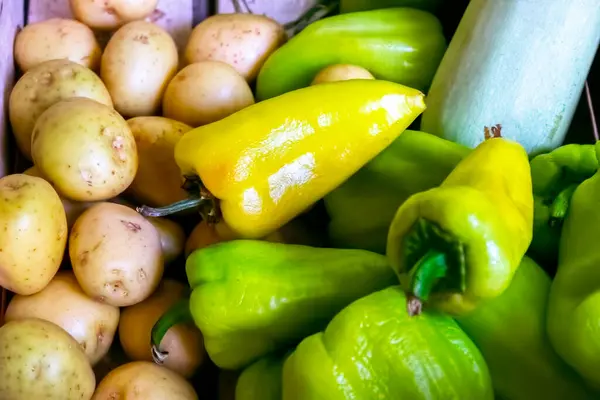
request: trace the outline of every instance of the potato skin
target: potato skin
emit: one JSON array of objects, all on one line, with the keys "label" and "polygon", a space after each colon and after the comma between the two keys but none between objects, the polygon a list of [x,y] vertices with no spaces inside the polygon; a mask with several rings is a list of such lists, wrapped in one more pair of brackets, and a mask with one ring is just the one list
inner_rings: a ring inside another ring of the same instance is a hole
[{"label": "potato skin", "polygon": [[115,197],[122,193],[134,179],[138,165],[136,144],[128,124],[115,110],[97,102],[86,98],[74,98],[61,101],[51,106],[38,118],[32,134],[32,158],[42,175],[51,182],[62,196],[78,201],[99,201]]},{"label": "potato skin", "polygon": [[157,114],[159,110],[164,91],[171,78],[175,75],[178,65],[178,52],[175,42],[167,32],[157,25],[143,21],[135,21],[122,26],[110,39],[102,56],[100,74],[110,93],[117,111],[126,117],[147,116]]},{"label": "potato skin", "polygon": [[44,21],[28,24],[16,35],[14,49],[15,59],[20,69],[24,72],[45,61],[59,59],[68,59],[90,69],[94,70],[98,68],[101,55],[101,49],[92,30],[84,24],[73,19],[53,18]]},{"label": "potato skin", "polygon": [[139,203],[155,207],[162,207],[187,198],[188,194],[181,187],[183,183],[180,170],[175,161],[174,154],[175,145],[186,132],[192,129],[190,126],[172,119],[158,116],[133,117],[127,121],[135,138],[139,162],[138,170],[135,178],[127,190]]},{"label": "potato skin", "polygon": [[111,400],[116,399],[139,400],[197,400],[198,397],[190,383],[176,373],[168,369],[146,361],[138,361],[125,364],[111,371],[99,384],[91,400]]},{"label": "potato skin", "polygon": [[75,97],[82,97],[89,98],[112,108],[113,104],[107,89],[104,84],[96,74],[87,68],[69,60],[50,60],[37,65],[29,70],[18,80],[10,94],[9,103],[9,117],[18,148],[27,159],[31,160],[31,137],[34,126],[39,116],[49,107],[59,101]]},{"label": "potato skin", "polygon": [[163,116],[183,122],[191,126],[196,127],[220,120],[254,103],[254,97],[248,84],[234,68],[220,61],[203,61],[184,67],[169,83],[163,99]]},{"label": "potato skin", "polygon": [[347,64],[335,64],[326,67],[319,71],[312,81],[311,85],[314,85],[322,83],[358,79],[375,79],[371,73],[363,67]]},{"label": "potato skin", "polygon": [[147,217],[148,221],[157,229],[160,237],[162,251],[165,264],[168,264],[174,261],[183,253],[186,239],[185,233],[182,227],[178,224],[170,219],[158,217]]},{"label": "potato skin", "polygon": [[119,321],[120,312],[118,308],[98,302],[88,297],[81,289],[71,271],[59,271],[52,281],[41,291],[29,296],[15,295],[11,300],[6,311],[5,321],[17,320],[29,318],[38,318],[52,322],[64,329],[77,341],[86,355],[91,365],[95,365],[108,351],[112,343]]},{"label": "potato skin", "polygon": [[49,283],[59,269],[64,253],[67,237],[67,222],[65,212],[59,196],[49,183],[43,179],[22,174],[13,174],[0,178],[0,250],[0,286],[21,295],[29,295],[39,292]]},{"label": "potato skin", "polygon": [[158,0],[106,0],[102,1],[92,0],[70,0],[71,9],[76,18],[92,28],[103,30],[110,30],[115,29],[128,22],[145,18],[151,14],[157,6]]},{"label": "potato skin", "polygon": [[32,399],[89,400],[93,394],[95,385],[95,377],[91,367],[86,357],[75,340],[61,328],[48,321],[33,318],[13,321],[8,322],[0,328],[0,393],[0,399]]},{"label": "potato skin", "polygon": [[69,254],[74,274],[83,291],[89,296],[101,302],[119,307],[131,306],[142,301],[150,296],[158,286],[164,270],[162,249],[158,231],[151,223],[131,208],[115,203],[104,202],[95,205],[84,212],[74,224],[69,239]]},{"label": "potato skin", "polygon": [[235,68],[241,76],[248,81],[254,80],[268,56],[286,41],[287,37],[283,26],[271,18],[261,15],[237,13],[238,14],[219,14],[208,17],[200,23],[193,29],[185,49],[185,60],[187,64],[210,60],[224,62]]},{"label": "potato skin", "polygon": [[[151,332],[156,321],[173,305],[186,294],[186,289],[183,284],[173,280],[164,280],[152,296],[140,303],[124,309],[119,324],[119,336],[121,344],[129,359],[139,361],[152,361],[152,355],[150,346]],[[202,362],[205,356],[202,335],[198,329],[192,326],[180,324],[173,327],[169,330],[163,339],[159,350],[169,354],[162,365],[174,371],[187,378],[191,377]]]}]

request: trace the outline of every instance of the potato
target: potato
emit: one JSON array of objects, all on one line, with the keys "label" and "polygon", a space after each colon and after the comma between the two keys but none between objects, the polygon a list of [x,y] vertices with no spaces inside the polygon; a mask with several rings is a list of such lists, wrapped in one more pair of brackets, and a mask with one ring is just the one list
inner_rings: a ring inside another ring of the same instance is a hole
[{"label": "potato", "polygon": [[65,213],[59,196],[48,182],[40,178],[22,174],[13,174],[0,178],[0,286],[21,295],[28,295],[41,291],[51,280],[59,269],[65,249],[67,237],[67,222]]},{"label": "potato", "polygon": [[136,177],[128,189],[129,193],[140,203],[154,207],[161,207],[187,198],[187,192],[181,188],[182,184],[181,172],[175,161],[174,150],[176,144],[183,134],[193,128],[185,124],[165,117],[138,117],[127,120],[135,139],[138,152],[139,165]]},{"label": "potato", "polygon": [[73,19],[54,18],[43,21],[28,24],[16,35],[14,47],[14,54],[16,62],[22,71],[25,72],[45,61],[61,59],[67,59],[93,70],[98,67],[101,55],[101,49],[92,30],[84,24]]},{"label": "potato", "polygon": [[97,302],[84,294],[71,271],[60,271],[54,278],[42,291],[29,296],[15,295],[11,300],[6,311],[5,320],[8,321],[35,318],[43,319],[54,323],[62,328],[78,342],[91,364],[95,365],[108,351],[112,343],[119,321],[119,308]]},{"label": "potato", "polygon": [[103,30],[110,30],[115,29],[128,22],[145,18],[151,14],[157,6],[158,0],[105,0],[101,1],[95,0],[70,0],[71,9],[76,18],[92,28]]},{"label": "potato", "polygon": [[185,49],[185,62],[189,64],[207,60],[222,61],[233,67],[248,81],[254,80],[268,56],[286,41],[287,37],[283,26],[273,19],[262,15],[258,15],[237,13],[238,14],[219,14],[208,17],[200,23],[193,29]]},{"label": "potato", "polygon": [[328,82],[340,81],[358,79],[375,79],[369,71],[359,66],[347,64],[335,64],[326,67],[317,73],[311,84],[312,85]]},{"label": "potato", "polygon": [[114,400],[118,399],[137,400],[197,400],[198,397],[190,383],[176,373],[168,369],[146,361],[138,361],[125,364],[110,372],[99,384],[91,400]]},{"label": "potato", "polygon": [[104,202],[95,205],[84,212],[74,224],[69,239],[69,255],[76,279],[87,295],[101,302],[120,307],[128,306],[141,302],[152,294],[158,285],[164,269],[160,237],[155,227],[147,220],[130,207],[114,203]]},{"label": "potato", "polygon": [[105,200],[119,195],[128,187],[135,177],[138,165],[137,148],[131,131],[125,120],[114,110],[107,106],[87,98],[74,98],[61,101],[48,108],[37,120],[32,135],[32,158],[42,175],[50,181],[61,195],[75,201],[94,201]]},{"label": "potato", "polygon": [[167,88],[163,100],[163,115],[195,127],[207,124],[221,119],[254,103],[254,98],[248,83],[230,65],[217,61],[205,61],[186,66],[172,79]]},{"label": "potato", "polygon": [[[67,227],[70,229],[78,217],[88,208],[97,203],[95,202],[79,202],[71,200],[59,195],[63,205],[65,212],[67,220]],[[36,166],[32,166],[23,172],[23,174],[37,177],[45,179],[39,170]]]},{"label": "potato", "polygon": [[129,117],[153,115],[159,111],[163,94],[168,83],[177,71],[178,63],[178,52],[175,42],[167,32],[158,26],[149,22],[141,21],[135,21],[127,24],[120,28],[110,39],[102,56],[101,62],[100,75],[111,95],[117,110],[123,115]]},{"label": "potato", "polygon": [[[140,303],[124,309],[119,324],[119,336],[122,347],[129,358],[136,361],[153,361],[150,344],[152,328],[161,316],[173,305],[186,294],[186,286],[174,280],[164,280],[161,285],[151,297]],[[196,327],[181,324],[173,327],[166,333],[159,348],[161,352],[168,353],[162,365],[174,371],[187,378],[191,376],[204,360],[205,354],[202,335]]]},{"label": "potato", "polygon": [[31,137],[35,122],[42,113],[50,106],[62,100],[75,97],[85,97],[95,100],[112,108],[112,101],[106,88],[98,76],[90,70],[74,62],[67,60],[50,60],[42,63],[32,68],[18,80],[10,95],[9,104],[9,117],[18,148],[27,159],[31,160]]},{"label": "potato", "polygon": [[[238,238],[234,232],[222,221],[215,224],[208,224],[204,221],[201,221],[193,230],[186,241],[185,248],[185,254],[186,258],[194,251],[220,242],[233,240]],[[282,234],[278,231],[277,231],[262,239],[267,241],[274,242],[285,243],[285,240]]]},{"label": "potato", "polygon": [[89,362],[77,343],[70,335],[57,325],[48,321],[33,318],[13,321],[8,322],[0,328],[0,362],[0,399],[11,400],[22,399],[32,400],[36,399],[89,400],[93,394],[95,385],[95,377]]},{"label": "potato", "polygon": [[183,252],[186,239],[185,233],[182,228],[175,222],[169,219],[156,217],[154,218],[147,218],[157,230],[159,234],[165,264],[169,264],[179,257]]}]

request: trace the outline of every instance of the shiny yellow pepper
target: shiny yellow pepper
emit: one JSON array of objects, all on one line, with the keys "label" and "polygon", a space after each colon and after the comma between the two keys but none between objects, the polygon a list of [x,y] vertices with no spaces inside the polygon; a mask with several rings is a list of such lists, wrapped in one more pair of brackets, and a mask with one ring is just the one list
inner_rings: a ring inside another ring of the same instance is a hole
[{"label": "shiny yellow pepper", "polygon": [[209,204],[207,214],[221,217],[240,238],[261,238],[273,232],[291,220],[340,184],[383,150],[409,126],[425,109],[424,95],[417,90],[395,83],[379,80],[352,80],[322,84],[300,89],[257,103],[219,121],[188,131],[179,141],[175,149],[175,158],[193,198],[161,209],[142,207],[138,210],[145,215],[164,215],[194,206]]}]

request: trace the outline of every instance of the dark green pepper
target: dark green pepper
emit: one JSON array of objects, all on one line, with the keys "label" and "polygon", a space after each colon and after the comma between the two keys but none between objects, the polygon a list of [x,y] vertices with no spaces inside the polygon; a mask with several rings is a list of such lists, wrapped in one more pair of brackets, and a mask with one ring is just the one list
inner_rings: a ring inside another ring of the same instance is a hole
[{"label": "dark green pepper", "polygon": [[569,144],[558,148],[549,153],[538,155],[531,160],[531,168],[534,198],[534,230],[533,239],[528,254],[552,273],[555,271],[558,254],[559,241],[563,220],[567,213],[570,199],[575,189],[579,184],[593,175],[598,168],[598,161],[595,150],[594,145]]},{"label": "dark green pepper", "polygon": [[557,400],[581,400],[593,398],[582,379],[556,354],[549,341],[546,332],[546,309],[551,280],[547,273],[530,258],[524,257],[508,289],[498,297],[483,303],[471,313],[455,319],[481,351],[487,363],[497,397],[512,400],[529,400],[534,399]]},{"label": "dark green pepper", "polygon": [[[547,327],[550,340],[558,354],[596,388],[600,389],[600,242],[600,169],[593,176],[582,183],[576,188],[571,199],[569,210],[564,222],[560,238],[558,268],[551,287],[548,308]],[[600,156],[600,141],[595,146],[597,156]]]},{"label": "dark green pepper", "polygon": [[399,206],[412,195],[440,185],[454,168],[471,150],[466,147],[427,133],[407,130],[382,152],[339,187],[327,195],[324,200],[330,220],[328,231],[329,237],[334,247],[364,249],[385,254],[389,226]]},{"label": "dark green pepper", "polygon": [[235,400],[281,400],[282,396],[282,377],[283,365],[290,353],[285,354],[272,354],[264,357],[255,362],[243,370],[238,379],[235,390]]},{"label": "dark green pepper", "polygon": [[399,399],[421,400],[440,399],[493,400],[493,391],[487,366],[477,347],[450,317],[427,309],[419,315],[411,316],[407,309],[412,302],[398,286],[392,286],[359,299],[335,316],[324,331],[305,338],[284,364],[283,379],[283,400],[335,400],[358,399],[362,400]]},{"label": "dark green pepper", "polygon": [[312,23],[269,56],[258,75],[256,93],[257,100],[265,100],[309,85],[317,73],[323,68],[333,64],[351,64],[360,66],[368,70],[375,78],[395,82],[424,91],[430,84],[447,46],[441,24],[435,16],[427,12],[409,8],[390,8],[386,9],[339,15],[322,19]]},{"label": "dark green pepper", "polygon": [[176,305],[158,321],[153,332],[153,346],[157,347],[168,328],[176,323],[192,319],[203,334],[207,354],[217,366],[223,369],[239,369],[272,352],[291,347],[307,336],[322,329],[336,313],[353,301],[374,291],[398,282],[385,256],[363,250],[316,248],[304,246],[249,240],[237,240],[217,244],[196,251],[189,256],[186,262],[187,277],[192,290],[189,302]]},{"label": "dark green pepper", "polygon": [[409,7],[431,12],[436,11],[442,3],[442,0],[340,0],[340,13],[347,13],[394,7]]}]

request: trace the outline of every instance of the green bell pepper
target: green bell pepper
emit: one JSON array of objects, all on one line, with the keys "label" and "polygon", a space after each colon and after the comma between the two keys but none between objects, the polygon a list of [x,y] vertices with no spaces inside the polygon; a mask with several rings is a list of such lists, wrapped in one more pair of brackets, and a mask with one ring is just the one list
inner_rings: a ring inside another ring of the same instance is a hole
[{"label": "green bell pepper", "polygon": [[426,11],[433,12],[437,10],[442,3],[442,0],[340,0],[340,13],[347,13],[372,10],[377,9],[397,7],[407,7],[419,9]]},{"label": "green bell pepper", "polygon": [[412,195],[440,185],[454,168],[471,150],[466,147],[424,132],[407,130],[373,160],[324,198],[325,207],[330,218],[328,229],[329,239],[334,247],[364,249],[385,254],[389,226],[399,206]]},{"label": "green bell pepper", "polygon": [[375,78],[395,82],[424,91],[430,84],[447,46],[441,24],[435,16],[427,12],[409,8],[391,8],[386,9],[338,15],[322,19],[312,23],[269,56],[259,73],[257,80],[256,94],[257,100],[265,100],[304,87],[309,86],[315,75],[323,68],[338,63],[358,65],[368,70]]},{"label": "green bell pepper", "polygon": [[[568,213],[564,221],[560,239],[558,269],[551,287],[548,309],[547,327],[550,340],[558,354],[596,388],[600,389],[600,248],[598,241],[600,234],[600,209],[598,201],[600,197],[600,169],[593,176],[582,183],[576,188],[571,199]],[[595,146],[597,156],[600,156],[600,141]]]},{"label": "green bell pepper", "polygon": [[593,175],[598,168],[598,161],[595,150],[594,145],[569,144],[558,148],[549,153],[539,155],[530,160],[534,195],[534,206],[535,210],[533,239],[528,254],[553,274],[555,270],[558,257],[559,240],[562,227],[562,222],[567,213],[570,199],[575,189],[579,184]]},{"label": "green bell pepper", "polygon": [[473,399],[482,400],[493,399],[493,391],[487,366],[479,350],[451,318],[439,313],[427,310],[419,315],[410,316],[407,310],[411,302],[398,286],[392,286],[357,300],[334,317],[325,330],[304,339],[284,364],[283,379],[283,400],[410,399]]},{"label": "green bell pepper", "polygon": [[237,381],[235,392],[235,400],[281,400],[282,396],[282,377],[283,365],[289,354],[289,353],[283,355],[279,354],[272,354],[264,357],[255,362],[243,370]]},{"label": "green bell pepper", "polygon": [[216,365],[223,369],[239,369],[274,351],[289,348],[307,336],[322,329],[336,313],[354,300],[398,282],[385,256],[362,250],[319,248],[254,240],[237,240],[216,244],[196,251],[189,256],[186,262],[186,273],[192,292],[188,303],[184,302],[176,305],[160,318],[154,327],[152,336],[155,349],[159,345],[165,332],[174,324],[192,319],[203,334],[205,347],[209,356]]},{"label": "green bell pepper", "polygon": [[503,294],[482,304],[471,313],[456,318],[459,325],[478,347],[487,363],[497,397],[512,400],[529,400],[534,399],[557,400],[584,400],[593,398],[582,379],[556,354],[548,339],[546,332],[546,309],[551,280],[547,273],[530,258],[524,257],[510,285]]}]

